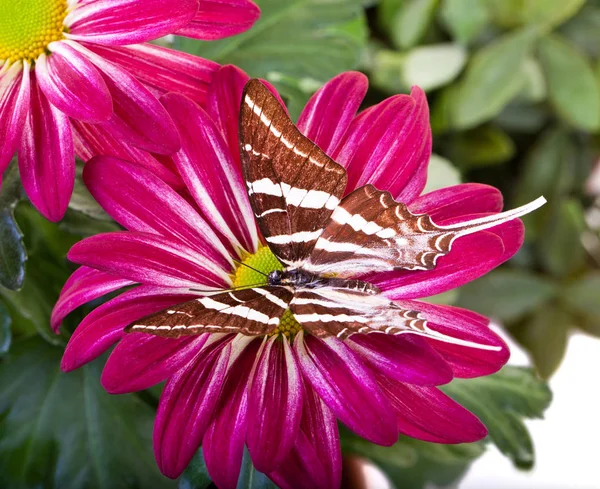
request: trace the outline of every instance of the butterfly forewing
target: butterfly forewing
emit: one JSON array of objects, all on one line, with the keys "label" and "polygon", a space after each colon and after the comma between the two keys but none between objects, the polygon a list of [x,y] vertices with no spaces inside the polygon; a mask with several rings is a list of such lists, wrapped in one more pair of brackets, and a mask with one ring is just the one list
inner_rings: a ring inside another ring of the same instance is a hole
[{"label": "butterfly forewing", "polygon": [[281,261],[289,266],[299,266],[312,249],[333,209],[337,206],[345,190],[347,179],[345,170],[325,154],[321,149],[300,133],[278,101],[259,80],[250,80],[245,87],[240,114],[240,146],[242,166],[252,207],[263,235],[272,250]]},{"label": "butterfly forewing", "polygon": [[202,297],[177,305],[158,313],[143,318],[126,328],[126,332],[137,331],[167,337],[176,337],[207,332],[214,333],[239,333],[250,336],[269,334],[277,328],[281,317],[287,308],[293,294],[288,288],[276,286],[265,286],[226,292],[210,296]]}]

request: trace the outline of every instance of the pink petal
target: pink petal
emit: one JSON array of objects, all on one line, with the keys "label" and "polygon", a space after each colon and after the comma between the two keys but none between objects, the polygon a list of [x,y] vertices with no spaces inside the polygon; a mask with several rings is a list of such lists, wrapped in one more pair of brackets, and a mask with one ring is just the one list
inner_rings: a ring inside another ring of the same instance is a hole
[{"label": "pink petal", "polygon": [[161,93],[173,92],[185,95],[200,104],[204,104],[206,99],[209,84],[215,71],[220,67],[217,63],[186,53],[147,43],[129,46],[115,47],[108,47],[90,44],[86,44],[87,48],[106,59],[126,69],[145,85]]},{"label": "pink petal", "polygon": [[510,353],[506,344],[498,335],[489,328],[489,320],[485,317],[471,311],[455,307],[429,304],[419,301],[397,301],[398,305],[422,312],[427,320],[431,329],[448,336],[462,340],[487,346],[489,348],[481,348],[459,345],[433,339],[426,338],[430,345],[442,356],[452,369],[455,377],[464,378],[471,378],[491,374],[499,370],[508,360]]},{"label": "pink petal", "polygon": [[52,221],[59,221],[65,213],[72,194],[75,177],[75,160],[70,123],[68,117],[50,104],[48,100],[38,87],[35,77],[31,78],[31,105],[23,133],[21,147],[19,154],[19,168],[24,189],[32,203],[45,217]]},{"label": "pink petal", "polygon": [[391,97],[362,113],[354,120],[342,141],[333,155],[334,159],[347,168],[349,178],[347,192],[368,183],[373,184],[376,188],[388,190],[397,200],[408,204],[421,193],[425,185],[427,167],[431,153],[431,133],[427,103],[424,92],[415,86],[410,95],[399,95]]},{"label": "pink petal", "polygon": [[341,481],[341,453],[337,423],[335,417],[320,398],[309,385],[305,383],[305,399],[300,433],[299,431],[295,446],[280,467],[267,475],[282,489],[326,489],[339,488]]},{"label": "pink petal", "polygon": [[468,443],[480,440],[487,435],[487,429],[479,419],[474,415],[434,387],[418,386],[404,384],[382,376],[378,380],[381,388],[393,406],[397,416],[398,428],[400,432],[411,437],[435,443]]},{"label": "pink petal", "polygon": [[190,37],[205,40],[214,40],[236,35],[249,29],[258,19],[260,15],[260,10],[256,4],[249,0],[200,0],[200,7],[196,16],[191,22],[177,32],[178,35]]},{"label": "pink petal", "polygon": [[165,2],[161,0],[98,0],[77,5],[67,16],[64,22],[69,29],[65,36],[71,39],[94,42],[98,44],[113,45],[125,45],[138,43],[156,39],[175,32],[191,21],[196,15],[198,8],[198,0],[179,0],[175,2]]},{"label": "pink petal", "polygon": [[40,88],[51,103],[62,112],[70,117],[87,122],[98,122],[107,121],[112,116],[113,108],[111,95],[102,77],[95,67],[83,56],[67,44],[60,42],[55,42],[48,45],[52,53],[48,56],[42,54],[36,62],[35,69]]},{"label": "pink petal", "polygon": [[167,477],[176,478],[183,472],[197,450],[214,413],[230,359],[232,346],[231,340],[233,335],[223,341],[216,341],[207,346],[183,368],[179,369],[167,382],[161,397],[154,428],[154,446],[155,456],[160,469]]},{"label": "pink petal", "polygon": [[294,346],[299,363],[305,376],[330,409],[342,422],[359,435],[375,443],[383,445],[391,445],[397,441],[397,435],[390,406],[379,390],[372,374],[363,364],[358,355],[342,342],[336,338],[319,339],[313,336],[304,337],[302,333],[295,338]]},{"label": "pink petal", "polygon": [[472,214],[483,214],[501,212],[503,205],[503,197],[498,189],[484,184],[468,183],[444,188],[430,192],[419,197],[410,204],[409,209],[413,214],[427,214],[437,223],[450,219]]},{"label": "pink petal", "polygon": [[144,150],[161,154],[170,154],[179,149],[180,144],[177,132],[168,114],[153,94],[124,69],[108,61],[80,44],[70,41],[64,41],[91,61],[100,71],[113,99],[113,117],[108,121],[101,124],[115,138],[126,142]]},{"label": "pink petal", "polygon": [[246,187],[239,169],[218,130],[207,113],[187,98],[174,94],[169,94],[161,99],[174,121],[182,139],[182,149],[173,155],[173,159],[190,193],[204,215],[226,239],[237,247],[253,253],[259,244],[255,218],[248,199]]},{"label": "pink petal", "polygon": [[391,336],[379,333],[365,335],[361,334],[352,335],[346,343],[361,356],[362,360],[373,369],[398,381],[419,385],[440,385],[450,382],[454,376],[452,370],[444,360],[427,342],[424,338],[406,335],[398,336]]},{"label": "pink petal", "polygon": [[[426,271],[407,271],[387,272],[375,275],[371,279],[373,283],[380,287],[386,296],[392,299],[405,299],[426,297],[438,294],[461,286],[485,274],[505,261],[505,249],[502,239],[493,232],[486,231],[463,237],[456,240],[449,254],[439,259],[435,269]],[[512,225],[507,223],[501,226]]]},{"label": "pink petal", "polygon": [[140,286],[122,294],[98,307],[88,314],[72,335],[66,348],[61,364],[61,369],[66,372],[74,370],[91,361],[103,353],[111,346],[125,335],[124,328],[136,320],[145,316],[162,310],[168,307],[188,300],[192,297],[189,293],[170,290],[162,287]]},{"label": "pink petal", "polygon": [[26,117],[30,109],[30,72],[28,63],[24,66],[20,63],[15,63],[0,75],[0,184],[1,177],[18,148],[25,123]]},{"label": "pink petal", "polygon": [[105,210],[119,223],[129,230],[157,234],[180,241],[203,256],[211,257],[213,261],[228,266],[230,258],[227,251],[207,222],[202,219],[190,204],[159,178],[144,168],[115,158],[105,157],[95,157],[86,164],[83,174],[83,179],[92,195]]},{"label": "pink petal", "polygon": [[134,332],[125,335],[112,352],[105,365],[101,379],[103,387],[111,394],[119,394],[133,392],[146,389],[165,380],[189,363],[202,347],[208,338],[208,335],[190,336],[185,336],[181,338],[165,338],[147,334]]},{"label": "pink petal", "polygon": [[71,312],[82,305],[106,294],[132,284],[131,281],[90,268],[83,266],[75,271],[66,282],[60,294],[59,298],[52,311],[51,320],[51,327],[57,333],[64,318]]},{"label": "pink petal", "polygon": [[299,429],[302,411],[303,395],[302,379],[287,339],[274,335],[266,341],[258,359],[248,396],[248,421],[247,444],[254,466],[261,472],[266,473],[271,471],[284,461],[293,446]]},{"label": "pink petal", "polygon": [[144,284],[179,288],[204,289],[211,287],[225,288],[229,286],[229,277],[223,268],[225,264],[210,257],[199,255],[197,251],[173,239],[153,234],[134,232],[111,232],[89,237],[75,244],[68,253],[69,260]]},{"label": "pink petal", "polygon": [[299,118],[297,125],[301,132],[328,154],[333,154],[349,127],[359,108],[368,88],[368,78],[360,72],[345,72],[332,79],[316,92],[306,105]]},{"label": "pink petal", "polygon": [[[239,127],[239,115],[241,102],[241,98],[244,86],[250,77],[240,69],[232,65],[227,65],[215,72],[209,88],[206,106],[206,110],[216,124],[228,145],[230,153],[238,164],[240,164],[238,133]],[[285,106],[278,93],[272,85],[265,81],[261,80],[279,100],[281,104]]]},{"label": "pink petal", "polygon": [[170,186],[176,189],[180,189],[184,187],[183,183],[179,175],[174,172],[164,164],[160,162],[152,155],[144,151],[123,143],[112,136],[100,124],[86,124],[72,119],[72,124],[75,152],[82,160],[87,161],[93,157],[99,155],[116,157],[124,160],[133,162],[149,170]]},{"label": "pink petal", "polygon": [[247,427],[248,395],[248,374],[252,371],[256,358],[259,342],[254,340],[244,350],[240,357],[231,368],[212,422],[205,434],[202,443],[204,458],[209,475],[219,489],[236,489],[240,472]]}]

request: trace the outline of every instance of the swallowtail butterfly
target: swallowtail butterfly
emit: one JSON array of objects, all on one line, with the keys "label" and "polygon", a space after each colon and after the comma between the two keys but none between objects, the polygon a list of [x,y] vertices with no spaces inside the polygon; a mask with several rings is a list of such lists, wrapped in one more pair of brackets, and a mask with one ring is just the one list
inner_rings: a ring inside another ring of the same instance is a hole
[{"label": "swallowtail butterfly", "polygon": [[418,311],[406,310],[383,296],[375,285],[356,278],[369,273],[396,270],[429,270],[434,268],[438,259],[450,252],[452,244],[459,237],[495,226],[527,213],[543,204],[543,198],[511,211],[446,226],[435,225],[428,215],[414,215],[387,192],[366,184],[344,196],[347,182],[346,171],[299,131],[278,101],[259,80],[252,79],[245,87],[241,104],[239,139],[243,174],[252,208],[265,241],[285,268],[268,273],[266,286],[227,291],[189,301],[138,321],[128,327],[126,331],[139,331],[167,337],[205,333],[240,333],[244,335],[268,335],[277,328],[285,311],[289,309],[303,329],[318,337],[334,336],[344,339],[355,333],[383,332],[389,334],[413,333],[467,346],[486,347],[446,336],[429,327],[426,320]]}]

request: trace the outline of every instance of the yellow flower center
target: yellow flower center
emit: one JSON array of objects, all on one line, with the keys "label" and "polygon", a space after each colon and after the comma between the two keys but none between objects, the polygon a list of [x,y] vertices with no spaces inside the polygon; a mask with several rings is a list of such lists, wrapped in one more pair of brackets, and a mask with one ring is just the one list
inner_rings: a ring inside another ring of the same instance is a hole
[{"label": "yellow flower center", "polygon": [[68,9],[66,0],[0,0],[0,61],[9,61],[26,60],[33,62],[43,53],[47,51],[47,47],[51,42],[63,39],[63,35],[67,30],[63,23]]},{"label": "yellow flower center", "polygon": [[[267,285],[267,279],[265,275],[275,270],[283,270],[282,265],[267,246],[261,246],[255,254],[248,255],[242,259],[242,264],[238,265],[233,275],[233,287],[238,288]],[[279,326],[270,334],[275,335],[281,334],[291,339],[302,329],[300,325],[294,318],[290,311],[286,310],[282,317]]]}]

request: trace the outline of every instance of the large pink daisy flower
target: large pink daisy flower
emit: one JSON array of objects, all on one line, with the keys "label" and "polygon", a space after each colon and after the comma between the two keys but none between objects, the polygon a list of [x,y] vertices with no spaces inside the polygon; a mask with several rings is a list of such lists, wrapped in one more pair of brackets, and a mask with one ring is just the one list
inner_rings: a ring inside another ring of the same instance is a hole
[{"label": "large pink daisy flower", "polygon": [[74,142],[80,157],[90,156],[81,148],[110,137],[154,153],[169,154],[179,149],[180,142],[175,126],[155,96],[170,91],[182,93],[200,103],[204,101],[207,83],[218,64],[194,56],[146,43],[167,34],[177,34],[203,39],[214,39],[236,34],[249,28],[259,16],[259,9],[249,0],[179,0],[175,2],[155,0],[29,0],[25,2],[2,2],[0,10],[0,180],[15,151],[19,149],[19,167],[25,192],[43,215],[54,221],[62,218],[71,196],[75,175]]},{"label": "large pink daisy flower", "polygon": [[[255,466],[283,488],[335,488],[340,486],[341,459],[337,420],[371,442],[391,446],[401,434],[437,443],[475,442],[487,434],[482,422],[435,387],[456,377],[467,378],[491,374],[505,364],[510,353],[502,340],[488,328],[488,319],[460,308],[430,304],[416,299],[441,293],[479,277],[513,256],[523,241],[523,226],[519,219],[458,239],[449,255],[440,258],[435,270],[376,274],[369,279],[408,310],[420,311],[436,331],[457,339],[459,345],[418,336],[354,335],[343,341],[336,338],[319,339],[302,330],[289,314],[272,335],[258,338],[232,334],[205,334],[174,339],[122,331],[132,322],[208,291],[258,284],[265,279],[238,261],[267,273],[281,266],[268,248],[262,244],[240,172],[237,129],[241,91],[248,77],[233,67],[224,67],[214,76],[204,110],[180,95],[167,95],[162,99],[182,137],[182,148],[172,159],[186,186],[179,193],[142,166],[111,157],[95,157],[85,167],[84,180],[99,203],[127,231],[97,235],[74,245],[68,258],[82,265],[69,279],[53,312],[53,326],[56,330],[65,316],[79,305],[126,286],[127,290],[89,313],[72,335],[61,365],[66,372],[79,367],[119,342],[106,363],[101,382],[111,394],[142,390],[166,379],[155,425],[154,440],[156,458],[164,475],[178,477],[201,444],[209,473],[219,488],[235,488],[245,445]],[[366,182],[389,191],[416,213],[428,213],[437,224],[451,223],[501,211],[503,198],[495,188],[477,184],[458,185],[422,195],[432,143],[424,93],[416,87],[410,95],[397,95],[356,115],[367,88],[366,78],[358,73],[343,73],[329,82],[311,99],[300,117],[299,128],[349,171],[348,193]]]}]

